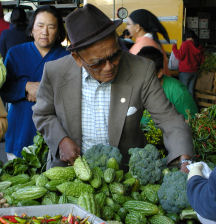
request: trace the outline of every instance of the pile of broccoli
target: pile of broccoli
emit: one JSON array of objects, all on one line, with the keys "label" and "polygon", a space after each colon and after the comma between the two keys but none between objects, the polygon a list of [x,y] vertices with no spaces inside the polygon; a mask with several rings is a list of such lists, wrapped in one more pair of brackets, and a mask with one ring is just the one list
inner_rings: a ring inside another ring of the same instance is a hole
[{"label": "pile of broccoli", "polygon": [[129,170],[132,175],[139,180],[142,185],[146,185],[148,183],[153,184],[161,180],[162,176],[162,169],[165,167],[166,163],[166,158],[162,159],[160,158],[160,154],[158,150],[154,145],[148,144],[143,148],[130,148],[129,151],[130,156],[129,165]]},{"label": "pile of broccoli", "polygon": [[115,158],[119,165],[121,164],[122,156],[119,149],[115,147],[113,147],[109,145],[98,144],[91,147],[91,148],[87,150],[83,156],[89,164],[90,168],[99,167],[103,170],[105,170],[107,167],[107,161],[111,158]]},{"label": "pile of broccoli", "polygon": [[173,172],[169,172],[164,176],[162,185],[158,191],[158,195],[161,206],[162,204],[163,209],[169,213],[178,213],[185,208],[190,207],[187,197],[186,192],[186,188],[187,174],[180,171],[177,171]]}]

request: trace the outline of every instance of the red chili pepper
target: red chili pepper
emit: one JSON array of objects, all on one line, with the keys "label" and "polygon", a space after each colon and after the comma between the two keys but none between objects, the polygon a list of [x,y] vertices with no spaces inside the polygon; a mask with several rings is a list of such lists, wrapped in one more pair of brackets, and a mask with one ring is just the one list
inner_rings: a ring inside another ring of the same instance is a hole
[{"label": "red chili pepper", "polygon": [[56,221],[56,219],[49,219],[47,220],[45,221],[47,222]]},{"label": "red chili pepper", "polygon": [[16,216],[2,216],[2,218],[6,219],[11,222],[17,223],[17,221],[14,217]]},{"label": "red chili pepper", "polygon": [[65,222],[63,221],[67,221],[67,217],[62,217],[62,221]]},{"label": "red chili pepper", "polygon": [[70,224],[74,224],[75,218],[73,215],[69,221]]},{"label": "red chili pepper", "polygon": [[9,221],[14,223],[18,223],[18,221],[14,218],[16,217],[9,217],[8,219]]},{"label": "red chili pepper", "polygon": [[78,220],[77,222],[76,220],[74,224],[79,224]]},{"label": "red chili pepper", "polygon": [[6,219],[5,219],[1,217],[0,218],[0,222],[3,224],[11,224],[11,222]]}]

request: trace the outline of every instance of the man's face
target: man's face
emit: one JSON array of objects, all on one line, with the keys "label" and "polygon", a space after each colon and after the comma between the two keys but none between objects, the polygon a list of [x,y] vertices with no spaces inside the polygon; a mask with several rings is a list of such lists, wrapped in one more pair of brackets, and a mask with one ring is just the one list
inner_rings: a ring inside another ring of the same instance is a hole
[{"label": "man's face", "polygon": [[107,38],[97,42],[89,47],[81,51],[72,53],[72,54],[76,61],[79,66],[84,66],[86,69],[91,75],[95,79],[100,82],[108,82],[112,80],[116,77],[118,71],[118,67],[121,55],[121,51],[120,50],[115,36],[110,36]]}]

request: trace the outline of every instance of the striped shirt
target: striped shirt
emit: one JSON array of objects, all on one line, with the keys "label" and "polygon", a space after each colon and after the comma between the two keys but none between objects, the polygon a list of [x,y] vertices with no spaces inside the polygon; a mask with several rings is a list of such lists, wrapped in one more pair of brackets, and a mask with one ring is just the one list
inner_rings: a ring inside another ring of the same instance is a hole
[{"label": "striped shirt", "polygon": [[111,82],[104,83],[100,83],[96,80],[87,72],[84,67],[82,70],[82,152],[85,153],[87,149],[91,148],[94,145],[102,143],[102,144],[107,145],[109,144],[108,135],[108,124],[109,112],[110,100],[111,86]]}]

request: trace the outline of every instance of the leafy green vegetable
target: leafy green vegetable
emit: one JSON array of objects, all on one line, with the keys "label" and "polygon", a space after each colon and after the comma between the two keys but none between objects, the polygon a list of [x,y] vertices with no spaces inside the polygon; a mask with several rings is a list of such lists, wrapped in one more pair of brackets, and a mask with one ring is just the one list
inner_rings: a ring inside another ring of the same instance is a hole
[{"label": "leafy green vegetable", "polygon": [[107,145],[99,144],[98,145],[94,145],[94,146],[87,150],[83,156],[89,164],[90,168],[99,167],[103,170],[105,170],[107,167],[107,163],[110,158],[115,158],[119,165],[121,162],[122,156],[118,148]]},{"label": "leafy green vegetable", "polygon": [[20,174],[27,174],[31,176],[32,176],[37,173],[41,173],[45,168],[48,152],[48,147],[45,142],[42,136],[38,131],[37,134],[34,138],[33,140],[34,144],[27,147],[24,147],[21,152],[23,158],[17,158],[13,160],[11,160],[4,164],[3,168],[2,169],[2,174],[7,173],[13,176]]},{"label": "leafy green vegetable", "polygon": [[153,184],[154,183],[158,182],[162,177],[162,170],[166,163],[166,159],[161,159],[159,153],[157,149],[154,145],[148,144],[143,148],[131,148],[129,149],[129,153],[131,156],[129,162],[129,170],[132,175],[139,180],[142,185],[149,183]]},{"label": "leafy green vegetable", "polygon": [[201,64],[200,69],[201,72],[215,72],[216,70],[216,55],[214,54],[207,54],[205,57],[205,59],[203,63]]},{"label": "leafy green vegetable", "polygon": [[180,171],[176,171],[174,172],[170,172],[164,176],[162,185],[158,191],[158,195],[160,203],[165,211],[169,213],[179,213],[181,210],[190,206],[187,198],[186,189],[187,174]]},{"label": "leafy green vegetable", "polygon": [[212,106],[204,109],[192,119],[189,115],[189,126],[191,127],[193,139],[194,149],[197,156],[194,159],[200,160],[208,162],[208,161],[212,162],[216,165],[216,154],[215,156],[216,150],[216,105]]}]

